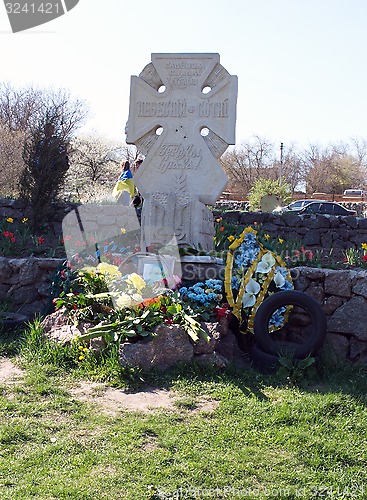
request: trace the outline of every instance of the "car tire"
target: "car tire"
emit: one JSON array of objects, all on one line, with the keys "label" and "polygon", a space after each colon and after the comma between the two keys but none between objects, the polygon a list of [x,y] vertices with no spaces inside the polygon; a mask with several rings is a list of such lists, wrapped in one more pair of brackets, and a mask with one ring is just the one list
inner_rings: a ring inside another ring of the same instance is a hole
[{"label": "car tire", "polygon": [[276,293],[267,298],[260,306],[256,313],[254,323],[254,336],[256,341],[263,350],[270,355],[278,355],[284,352],[285,346],[284,342],[276,342],[276,332],[270,334],[268,324],[272,315],[279,307],[291,305],[297,306],[306,311],[312,322],[311,333],[302,344],[287,342],[287,349],[294,358],[302,359],[317,352],[320,348],[325,340],[327,327],[325,316],[319,304],[311,296],[299,291],[292,290]]}]

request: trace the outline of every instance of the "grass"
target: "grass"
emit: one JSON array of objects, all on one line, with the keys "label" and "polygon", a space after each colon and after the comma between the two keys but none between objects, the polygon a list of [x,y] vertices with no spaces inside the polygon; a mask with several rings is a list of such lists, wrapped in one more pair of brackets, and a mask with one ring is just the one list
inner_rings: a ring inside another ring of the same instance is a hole
[{"label": "grass", "polygon": [[[367,398],[365,392],[367,373],[362,367],[345,367],[335,372],[318,371],[318,378],[312,381],[303,378],[297,386],[290,386],[274,375],[263,375],[251,370],[241,371],[231,367],[225,371],[208,370],[196,365],[181,366],[163,374],[155,373],[125,372],[118,367],[111,356],[110,363],[90,357],[86,364],[75,362],[76,352],[45,343],[41,339],[37,325],[26,334],[19,333],[4,340],[2,355],[11,356],[26,369],[24,377],[11,384],[0,385],[0,499],[106,499],[149,500],[169,498],[222,498],[235,499],[258,498],[367,498],[367,472],[365,466],[367,455]],[[175,408],[148,412],[121,411],[114,415],[107,414],[90,402],[81,402],[70,390],[81,377],[106,381],[117,386],[141,389],[148,386],[175,390],[178,395]],[[204,399],[218,402],[212,410],[200,411],[199,401]]]}]

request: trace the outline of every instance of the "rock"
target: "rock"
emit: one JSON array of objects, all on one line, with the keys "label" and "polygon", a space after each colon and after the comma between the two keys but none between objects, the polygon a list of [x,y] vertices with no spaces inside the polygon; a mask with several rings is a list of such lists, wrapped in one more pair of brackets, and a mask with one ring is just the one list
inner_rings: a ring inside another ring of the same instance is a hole
[{"label": "rock", "polygon": [[345,297],[351,297],[351,275],[349,271],[345,271],[333,271],[327,272],[325,279],[324,286],[325,293],[331,295],[335,295]]},{"label": "rock", "polygon": [[322,309],[326,316],[327,315],[332,315],[336,309],[338,309],[344,302],[343,298],[335,296],[331,296],[326,299],[323,304]]},{"label": "rock", "polygon": [[367,299],[367,276],[365,276],[360,278],[358,277],[356,282],[352,287],[352,291],[354,294],[362,296]]},{"label": "rock", "polygon": [[323,352],[327,352],[330,357],[333,364],[336,365],[342,361],[346,361],[349,355],[349,342],[347,338],[342,335],[327,333],[326,339],[323,348],[322,347]]},{"label": "rock", "polygon": [[366,320],[367,314],[367,301],[362,297],[356,296],[338,308],[330,318],[327,319],[328,326],[327,328],[328,332],[339,333],[350,335],[360,340],[367,342],[367,324]]},{"label": "rock", "polygon": [[326,215],[319,214],[315,222],[314,227],[315,229],[320,228],[330,228],[331,224],[330,223],[330,218],[325,216]]},{"label": "rock", "polygon": [[214,366],[221,368],[225,368],[228,364],[228,360],[219,354],[215,352],[208,354],[203,354],[196,356],[195,357],[195,361],[196,361],[202,364]]},{"label": "rock", "polygon": [[321,304],[323,303],[325,296],[324,289],[322,285],[318,284],[311,284],[305,291],[305,293],[313,298],[318,302]]},{"label": "rock", "polygon": [[321,244],[320,239],[320,232],[316,229],[310,229],[305,235],[303,240],[303,244],[308,246],[312,246],[316,245],[317,246]]},{"label": "rock", "polygon": [[286,225],[290,227],[298,227],[302,225],[302,220],[298,215],[291,212],[286,212],[282,214],[282,218]]},{"label": "rock", "polygon": [[367,344],[366,342],[362,342],[357,339],[351,337],[350,342],[350,347],[349,358],[352,362],[356,362],[365,363],[367,360]]},{"label": "rock", "polygon": [[0,257],[0,282],[3,283],[12,275],[13,271],[8,259],[4,258],[5,257]]},{"label": "rock", "polygon": [[202,327],[209,337],[211,341],[207,342],[201,338],[193,345],[193,349],[194,355],[207,354],[211,354],[215,349],[218,342],[220,338],[220,333],[218,330],[218,323],[201,323]]},{"label": "rock", "polygon": [[355,216],[351,216],[349,215],[344,217],[344,222],[349,226],[354,229],[357,228],[358,224],[357,218]]},{"label": "rock", "polygon": [[133,343],[123,342],[120,347],[120,362],[122,366],[126,366],[139,367],[145,370],[156,368],[161,371],[164,371],[178,362],[191,362],[194,352],[193,345],[189,338],[188,334],[179,326],[175,325],[171,326],[165,325],[160,325],[156,330],[157,336],[150,339]]}]

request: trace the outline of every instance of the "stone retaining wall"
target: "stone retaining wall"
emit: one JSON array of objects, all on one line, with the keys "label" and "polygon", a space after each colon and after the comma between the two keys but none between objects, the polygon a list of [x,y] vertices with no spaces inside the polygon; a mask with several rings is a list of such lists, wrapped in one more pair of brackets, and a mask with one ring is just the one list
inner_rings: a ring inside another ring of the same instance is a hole
[{"label": "stone retaining wall", "polygon": [[50,291],[51,279],[57,268],[63,261],[63,259],[43,258],[31,258],[13,259],[0,257],[0,301],[8,301],[12,311],[30,315],[41,312],[46,306]]},{"label": "stone retaining wall", "polygon": [[[327,317],[327,341],[336,360],[346,360],[367,364],[367,289],[367,271],[359,270],[336,270],[302,267],[292,269],[296,289],[307,293],[319,302]],[[47,302],[52,277],[57,267],[62,263],[62,259],[41,258],[17,259],[9,259],[0,257],[0,301],[6,299],[11,303],[11,310],[29,315],[43,310]]]},{"label": "stone retaining wall", "polygon": [[246,226],[255,224],[271,235],[276,237],[280,237],[286,240],[300,240],[304,246],[314,250],[321,249],[337,249],[358,248],[362,243],[367,242],[367,218],[351,216],[328,216],[320,214],[306,215],[299,216],[299,215],[289,212],[280,215],[262,212],[242,212],[238,211],[228,212],[215,211],[215,216],[221,216],[224,222]]},{"label": "stone retaining wall", "polygon": [[330,348],[331,353],[335,361],[347,360],[367,364],[367,271],[359,270],[336,270],[302,267],[292,269],[296,289],[306,293],[314,298],[322,307],[327,319],[327,331],[326,348]]}]

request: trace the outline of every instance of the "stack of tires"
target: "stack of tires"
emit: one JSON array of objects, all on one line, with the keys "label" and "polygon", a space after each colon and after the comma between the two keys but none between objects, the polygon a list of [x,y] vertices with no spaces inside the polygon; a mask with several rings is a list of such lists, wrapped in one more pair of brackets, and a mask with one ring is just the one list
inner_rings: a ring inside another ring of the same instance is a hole
[{"label": "stack of tires", "polygon": [[[265,373],[269,373],[275,371],[279,366],[279,356],[289,356],[295,361],[304,359],[309,356],[315,356],[323,344],[326,336],[327,325],[325,316],[318,302],[308,295],[302,292],[291,290],[277,293],[270,296],[261,304],[256,313],[254,323],[254,342],[250,348],[249,354],[255,368]],[[279,335],[277,331],[269,333],[269,321],[273,314],[280,308],[285,306],[294,306],[309,318],[306,337],[295,340],[286,340]]]}]

